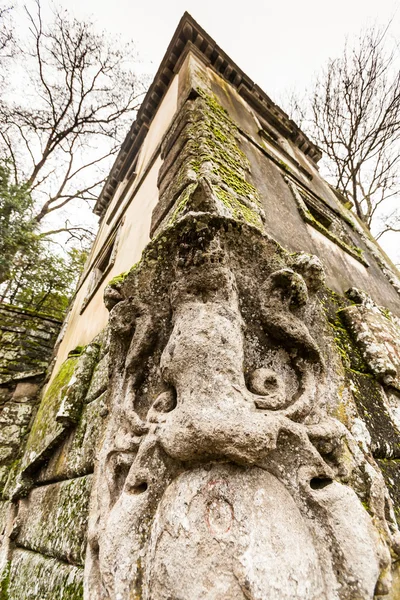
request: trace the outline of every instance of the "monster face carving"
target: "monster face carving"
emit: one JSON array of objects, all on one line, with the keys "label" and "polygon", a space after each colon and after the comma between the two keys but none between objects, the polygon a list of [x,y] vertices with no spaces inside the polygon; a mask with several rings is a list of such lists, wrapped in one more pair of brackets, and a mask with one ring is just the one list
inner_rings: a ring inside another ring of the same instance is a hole
[{"label": "monster face carving", "polygon": [[[109,424],[99,456],[90,527],[86,593],[93,600],[142,598],[148,600],[327,599],[372,599],[375,593],[386,594],[392,532],[378,508],[374,519],[366,512],[353,489],[343,482],[352,470],[367,471],[359,455],[352,455],[351,437],[343,425],[325,413],[330,370],[313,332],[318,331],[321,317],[315,295],[324,280],[320,261],[304,254],[289,256],[268,239],[250,229],[244,235],[214,218],[205,226],[183,224],[165,251],[166,263],[162,264],[151,253],[111,298],[112,363]],[[383,485],[371,466],[368,472],[378,502],[384,503]]]}]

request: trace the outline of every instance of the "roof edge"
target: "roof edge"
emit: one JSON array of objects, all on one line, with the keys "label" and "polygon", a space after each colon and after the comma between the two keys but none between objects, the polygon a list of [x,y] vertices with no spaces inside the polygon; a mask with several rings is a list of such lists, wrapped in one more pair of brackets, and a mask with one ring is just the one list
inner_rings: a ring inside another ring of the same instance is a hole
[{"label": "roof edge", "polygon": [[232,86],[237,89],[238,93],[251,105],[260,116],[269,121],[286,137],[292,140],[294,144],[316,164],[322,155],[320,150],[282,109],[274,103],[264,91],[247,76],[201,27],[188,12],[184,12],[153,80],[138,111],[136,119],[133,123],[124,141],[94,208],[93,212],[101,217],[107,209],[119,182],[123,180],[129,170],[129,166],[140,147],[148,131],[150,124],[158,109],[175,74],[181,58],[189,45],[197,49],[197,54],[203,55],[207,63]]}]

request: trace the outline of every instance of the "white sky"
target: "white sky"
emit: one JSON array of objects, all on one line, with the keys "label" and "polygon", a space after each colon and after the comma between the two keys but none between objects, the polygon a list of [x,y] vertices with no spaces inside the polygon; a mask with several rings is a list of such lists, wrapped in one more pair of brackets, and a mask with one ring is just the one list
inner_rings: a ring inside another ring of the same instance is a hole
[{"label": "white sky", "polygon": [[[139,54],[144,63],[142,68],[153,76],[182,15],[186,9],[247,75],[251,78],[278,104],[286,92],[292,89],[302,90],[310,84],[315,73],[326,63],[327,59],[340,54],[347,36],[356,35],[364,27],[375,23],[385,25],[392,17],[391,34],[399,43],[400,39],[400,0],[336,0],[329,2],[321,0],[264,0],[185,0],[139,0],[61,0],[60,3],[78,17],[92,17],[99,28],[121,36],[122,41],[134,40]],[[400,245],[388,234],[381,239],[382,246],[396,259],[400,261]]]}]

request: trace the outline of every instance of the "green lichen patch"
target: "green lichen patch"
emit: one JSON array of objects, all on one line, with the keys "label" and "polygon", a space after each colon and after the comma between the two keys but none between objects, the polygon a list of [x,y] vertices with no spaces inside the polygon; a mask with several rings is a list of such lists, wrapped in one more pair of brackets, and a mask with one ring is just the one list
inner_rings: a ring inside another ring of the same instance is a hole
[{"label": "green lichen patch", "polygon": [[67,390],[67,387],[73,376],[79,357],[69,357],[61,367],[57,375],[47,389],[40,405],[28,439],[23,462],[23,469],[37,461],[40,457],[55,441],[63,430],[63,426],[56,421],[56,416]]},{"label": "green lichen patch", "polygon": [[41,470],[39,474],[38,479],[41,483],[60,480],[85,475],[93,472],[95,459],[98,446],[98,440],[104,428],[105,421],[104,417],[106,410],[106,393],[84,407],[82,414],[77,425],[68,436],[56,449],[52,454],[47,464]]},{"label": "green lichen patch", "polygon": [[239,220],[243,220],[252,225],[261,229],[262,227],[262,220],[259,214],[255,210],[250,208],[239,199],[241,198],[231,192],[229,192],[219,186],[214,186],[215,192],[218,198],[231,212],[234,218]]},{"label": "green lichen patch", "polygon": [[395,515],[399,526],[400,526],[400,460],[381,459],[377,459],[377,463],[382,473],[392,501]]},{"label": "green lichen patch", "polygon": [[190,199],[194,193],[197,188],[198,184],[194,183],[195,184],[189,184],[178,197],[175,203],[175,207],[173,212],[169,220],[168,224],[169,226],[173,225],[178,218],[182,215]]},{"label": "green lichen patch", "polygon": [[374,457],[381,458],[400,458],[400,432],[392,419],[387,406],[386,399],[381,386],[372,376],[354,372],[350,372],[350,384],[354,399],[360,416],[365,423],[371,438],[371,447]]},{"label": "green lichen patch", "polygon": [[68,353],[68,357],[73,357],[80,356],[83,352],[85,350],[85,346],[78,346],[76,347]]},{"label": "green lichen patch", "polygon": [[83,569],[69,565],[58,560],[42,556],[36,553],[23,550],[16,550],[13,554],[10,572],[8,595],[5,600],[83,600]]},{"label": "green lichen patch", "polygon": [[41,402],[28,439],[22,463],[22,475],[32,470],[33,467],[45,459],[47,454],[59,441],[67,428],[78,422],[84,400],[89,388],[94,370],[100,351],[100,344],[93,343],[86,346],[82,354],[69,357],[63,364],[55,377],[48,387]]},{"label": "green lichen patch", "polygon": [[118,290],[123,284],[125,280],[130,273],[134,272],[138,265],[140,261],[139,261],[133,265],[129,270],[121,273],[109,281],[107,285],[110,287]]},{"label": "green lichen patch", "polygon": [[31,491],[29,498],[29,510],[21,513],[20,520],[21,526],[17,541],[18,545],[68,562],[77,565],[83,565],[85,552],[89,500],[92,475],[82,477],[38,487]]},{"label": "green lichen patch", "polygon": [[[188,117],[187,122],[181,134],[183,147],[177,159],[169,167],[172,173],[164,177],[165,194],[169,199],[166,204],[173,202],[173,207],[166,224],[171,227],[188,209],[193,211],[192,204],[196,202],[196,192],[199,180],[207,180],[210,191],[215,193],[214,208],[218,210],[219,202],[223,205],[223,214],[228,215],[235,219],[241,220],[262,229],[260,202],[257,190],[248,179],[251,164],[239,146],[239,135],[237,127],[214,95],[207,93],[199,87],[198,92],[200,97],[195,100]],[[206,210],[211,210],[208,204]]]},{"label": "green lichen patch", "polygon": [[10,580],[11,562],[8,560],[0,573],[0,600],[9,600],[9,592],[8,594]]},{"label": "green lichen patch", "polygon": [[353,302],[329,289],[327,287],[321,295],[321,302],[323,307],[329,324],[331,328],[336,348],[342,360],[344,366],[347,370],[363,373],[369,373],[368,367],[357,345],[354,341],[348,330],[342,317],[342,311],[352,304]]}]

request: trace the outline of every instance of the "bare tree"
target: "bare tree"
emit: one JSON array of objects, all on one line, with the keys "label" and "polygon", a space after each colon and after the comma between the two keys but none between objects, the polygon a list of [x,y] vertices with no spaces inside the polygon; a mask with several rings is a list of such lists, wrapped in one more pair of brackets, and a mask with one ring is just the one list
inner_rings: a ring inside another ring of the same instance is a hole
[{"label": "bare tree", "polygon": [[19,83],[12,94],[4,94],[0,104],[0,152],[10,165],[15,184],[23,184],[35,200],[34,222],[40,224],[42,236],[68,231],[72,235],[87,234],[89,230],[70,218],[58,227],[52,226],[47,233],[42,223],[44,218],[74,201],[90,202],[96,199],[110,166],[110,161],[118,150],[127,128],[139,104],[143,88],[133,72],[134,54],[131,45],[123,46],[104,34],[96,33],[91,22],[82,22],[70,17],[66,11],[56,9],[51,22],[44,23],[40,0],[34,0],[32,9],[25,5],[28,33],[11,60]]},{"label": "bare tree", "polygon": [[11,56],[13,51],[14,42],[13,27],[12,29],[11,16],[12,6],[8,4],[1,3],[0,6],[0,59]]},{"label": "bare tree", "polygon": [[[386,232],[400,229],[400,214],[392,209],[393,199],[400,193],[400,179],[397,173],[400,163],[400,77],[398,48],[388,51],[388,28],[382,29],[373,28],[362,33],[357,43],[352,48],[347,44],[341,57],[330,61],[325,69],[317,80],[311,96],[310,126],[309,131],[324,152],[328,179],[352,203],[359,218],[370,230],[372,224],[380,227],[377,238]],[[390,216],[384,218],[385,213]]]}]

